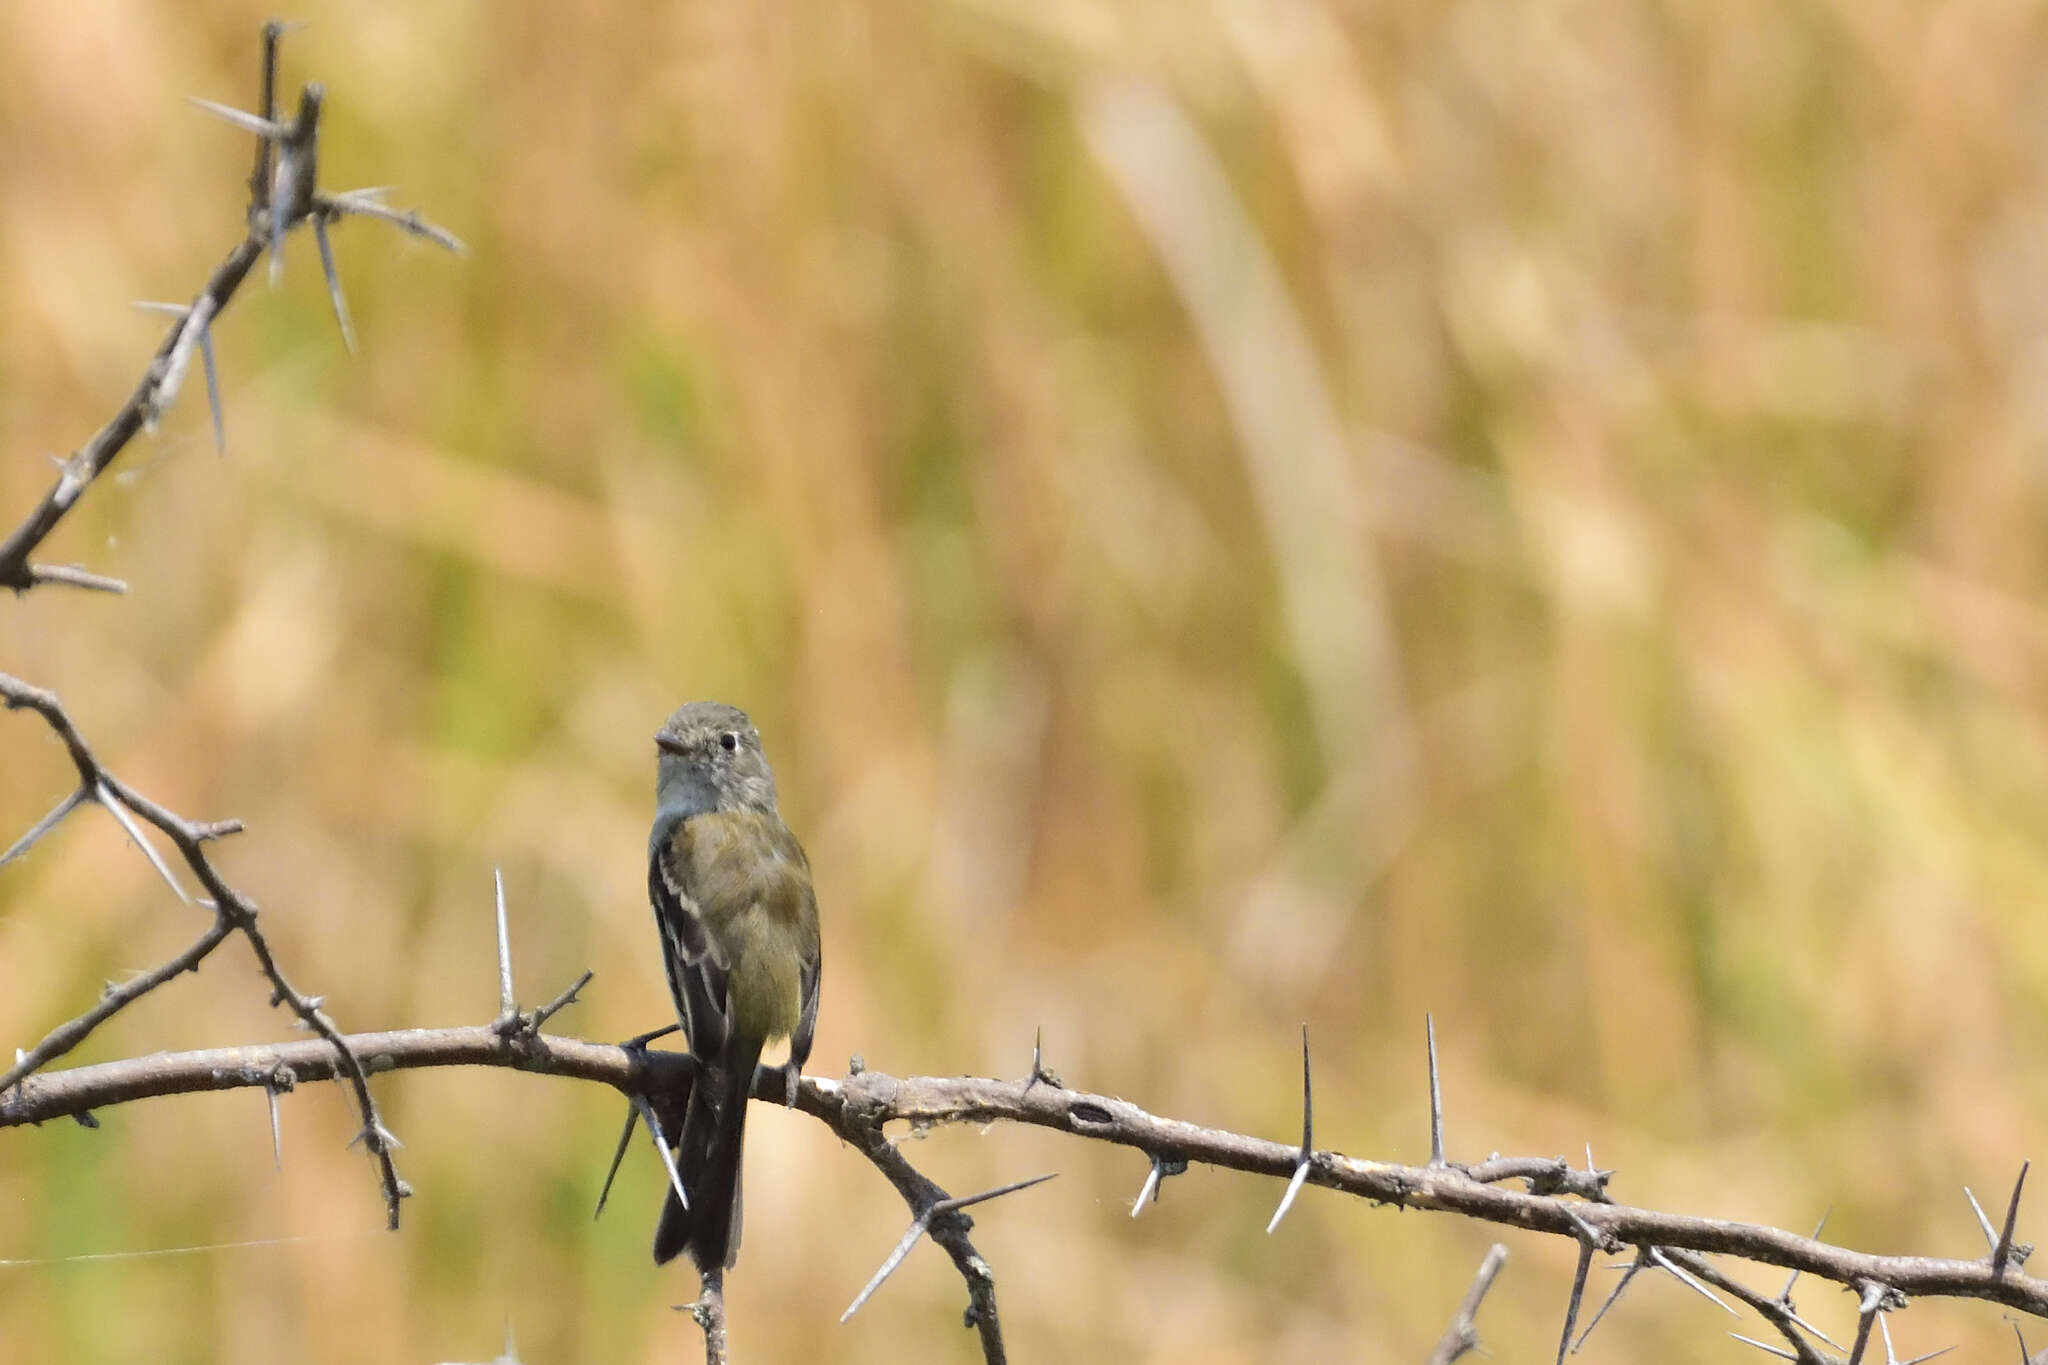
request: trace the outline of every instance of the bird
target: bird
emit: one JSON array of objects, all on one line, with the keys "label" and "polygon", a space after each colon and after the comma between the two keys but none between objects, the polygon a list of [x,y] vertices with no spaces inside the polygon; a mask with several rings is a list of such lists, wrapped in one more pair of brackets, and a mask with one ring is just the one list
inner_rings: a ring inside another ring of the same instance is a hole
[{"label": "bird", "polygon": [[649,838],[649,891],[673,1001],[698,1067],[677,1141],[677,1171],[688,1203],[669,1189],[652,1246],[657,1266],[685,1251],[705,1274],[735,1265],[740,1238],[740,1169],[747,1105],[758,1060],[769,1043],[788,1037],[785,1097],[793,1106],[815,1034],[821,973],[821,944],[817,905],[807,856],[778,811],[775,781],[755,727],[743,711],[721,702],[692,702],[675,711],[657,732],[657,809]]}]

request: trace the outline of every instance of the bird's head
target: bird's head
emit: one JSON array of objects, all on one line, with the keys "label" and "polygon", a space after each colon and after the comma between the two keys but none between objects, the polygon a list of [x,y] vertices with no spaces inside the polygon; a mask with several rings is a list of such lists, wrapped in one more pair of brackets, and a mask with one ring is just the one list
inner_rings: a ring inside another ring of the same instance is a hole
[{"label": "bird's head", "polygon": [[657,797],[662,807],[675,806],[689,815],[712,810],[775,810],[776,788],[758,733],[744,712],[733,706],[714,702],[692,702],[678,709],[654,736],[658,752]]}]

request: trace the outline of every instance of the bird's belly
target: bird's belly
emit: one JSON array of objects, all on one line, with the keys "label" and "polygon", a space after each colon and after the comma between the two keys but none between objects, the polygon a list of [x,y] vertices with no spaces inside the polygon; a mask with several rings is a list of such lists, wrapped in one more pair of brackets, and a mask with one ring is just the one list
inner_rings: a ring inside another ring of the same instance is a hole
[{"label": "bird's belly", "polygon": [[780,942],[781,936],[771,930],[749,935],[735,954],[726,982],[733,1027],[738,1034],[770,1041],[790,1035],[798,1024],[800,1012],[800,957],[793,943]]}]

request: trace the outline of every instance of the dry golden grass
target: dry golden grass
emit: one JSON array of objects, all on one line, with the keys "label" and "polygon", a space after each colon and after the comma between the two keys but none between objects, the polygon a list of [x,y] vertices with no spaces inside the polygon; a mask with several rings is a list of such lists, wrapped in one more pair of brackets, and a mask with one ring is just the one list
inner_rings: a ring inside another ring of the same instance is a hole
[{"label": "dry golden grass", "polygon": [[[342,354],[305,240],[277,294],[252,281],[219,330],[231,453],[218,461],[194,396],[95,489],[51,549],[136,585],[113,602],[48,590],[0,606],[0,667],[57,688],[118,772],[187,815],[247,819],[222,866],[259,900],[286,965],[349,1028],[482,1021],[492,1010],[490,869],[505,869],[522,992],[531,1002],[596,968],[575,1032],[622,1038],[665,1011],[641,869],[655,724],[684,697],[724,697],[755,713],[818,871],[829,961],[816,1067],[1021,1073],[1036,1024],[1067,1079],[1190,1118],[1285,1136],[1295,1125],[1294,1027],[1318,1039],[1319,1136],[1348,1151],[1413,1159],[1426,1151],[1420,1019],[1439,1021],[1453,1156],[1594,1151],[1632,1201],[1803,1228],[1832,1205],[1831,1236],[1869,1249],[1967,1255],[1979,1247],[1959,1186],[2002,1188],[2048,1122],[2048,485],[2048,21],[2034,5],[1266,2],[348,6],[317,0],[286,47],[289,78],[326,82],[328,183],[391,183],[471,242],[462,262],[357,222],[338,241],[363,355]],[[588,1213],[619,1114],[604,1094],[511,1075],[380,1080],[416,1199],[391,1237],[340,1094],[292,1097],[279,1174],[254,1095],[163,1101],[0,1141],[0,1257],[16,1260],[281,1237],[282,1246],[0,1268],[0,1338],[19,1361],[487,1360],[510,1318],[529,1362],[677,1360],[696,1350],[685,1279],[646,1262],[660,1175],[643,1151],[602,1223]],[[184,106],[187,93],[247,104],[262,9],[90,4],[0,10],[0,521],[9,525],[132,385],[161,326],[127,301],[189,294],[238,231],[246,139]],[[1307,1195],[1276,1237],[1259,1233],[1276,1188],[1214,1173],[1185,1176],[1136,1224],[1137,1156],[1004,1130],[933,1134],[917,1156],[955,1189],[1064,1172],[980,1218],[1017,1359],[1414,1361],[1427,1354],[1489,1238],[1485,1230]],[[747,1247],[730,1300],[742,1359],[972,1359],[957,1278],[928,1248],[848,1327],[835,1320],[905,1221],[883,1183],[811,1123],[764,1112],[751,1128]],[[87,811],[0,881],[0,1042],[24,1044],[196,930],[104,818]],[[95,1036],[84,1058],[273,1038],[285,1025],[236,947]],[[1669,1285],[1648,1285],[1602,1327],[1589,1359],[1730,1360],[1720,1315]],[[1573,1251],[1524,1238],[1481,1318],[1500,1360],[1549,1359]],[[0,832],[22,829],[65,790],[63,754],[20,717],[0,719]],[[1901,1349],[2010,1350],[1994,1309],[1922,1305],[1900,1320]],[[1838,1324],[1848,1298],[1810,1287],[1801,1306]]]}]

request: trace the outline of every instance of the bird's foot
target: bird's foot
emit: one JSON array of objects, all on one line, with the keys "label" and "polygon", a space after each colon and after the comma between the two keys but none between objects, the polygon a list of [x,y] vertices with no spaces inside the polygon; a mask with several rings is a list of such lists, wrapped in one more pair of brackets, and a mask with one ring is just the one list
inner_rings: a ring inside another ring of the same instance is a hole
[{"label": "bird's foot", "polygon": [[801,1067],[797,1060],[791,1059],[781,1068],[784,1078],[785,1106],[792,1109],[796,1106],[801,1080]]}]

